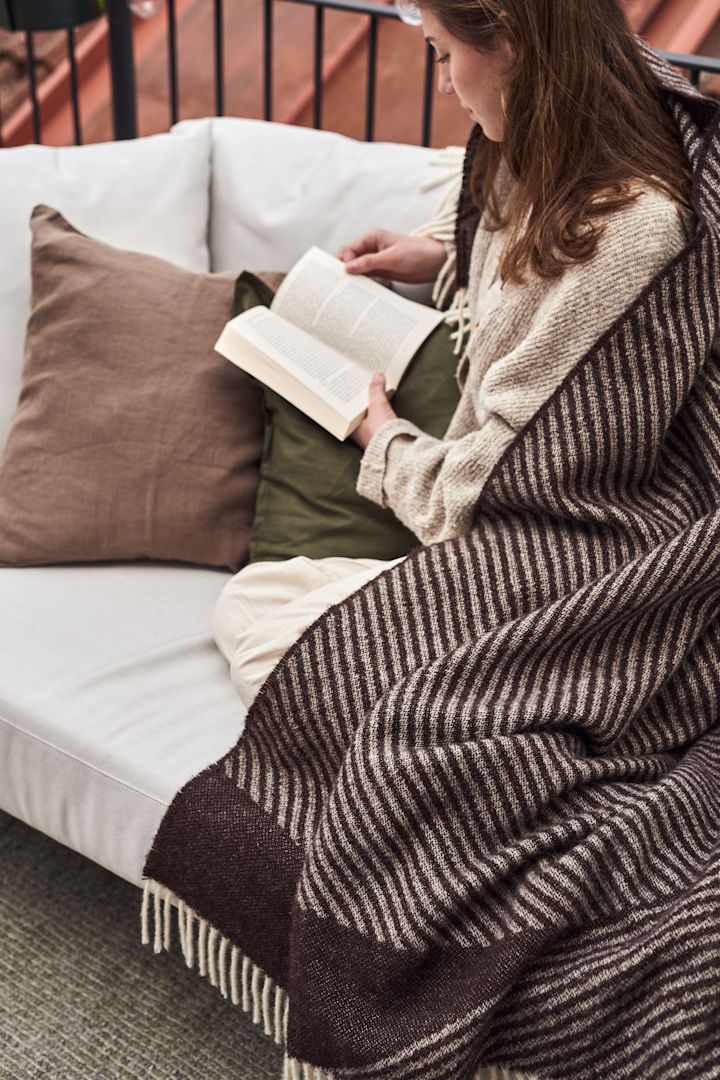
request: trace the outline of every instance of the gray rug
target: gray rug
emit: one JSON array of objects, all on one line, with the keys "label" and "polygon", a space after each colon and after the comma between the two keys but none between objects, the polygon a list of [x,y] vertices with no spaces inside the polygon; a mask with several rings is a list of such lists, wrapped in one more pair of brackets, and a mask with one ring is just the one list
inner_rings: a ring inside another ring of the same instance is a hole
[{"label": "gray rug", "polygon": [[233,1005],[195,971],[188,970],[177,942],[172,952],[156,955],[139,941],[140,890],[0,811],[0,1079],[5,1080],[112,1080],[129,1078],[165,1080],[277,1080],[282,1076],[282,1050],[264,1035],[241,1009]]}]

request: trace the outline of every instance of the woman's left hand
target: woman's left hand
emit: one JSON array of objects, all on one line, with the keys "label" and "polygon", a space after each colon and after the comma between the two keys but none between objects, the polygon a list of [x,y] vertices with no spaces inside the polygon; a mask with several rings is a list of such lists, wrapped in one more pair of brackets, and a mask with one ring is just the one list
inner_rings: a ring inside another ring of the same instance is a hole
[{"label": "woman's left hand", "polygon": [[352,433],[351,438],[364,450],[374,434],[386,421],[398,418],[386,396],[384,373],[375,372],[369,386],[369,404],[366,416]]}]

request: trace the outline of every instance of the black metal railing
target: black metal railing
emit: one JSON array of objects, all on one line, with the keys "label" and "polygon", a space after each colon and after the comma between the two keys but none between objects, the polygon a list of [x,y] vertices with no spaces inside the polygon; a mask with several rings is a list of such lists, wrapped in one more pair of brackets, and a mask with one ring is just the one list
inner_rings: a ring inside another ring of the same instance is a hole
[{"label": "black metal railing", "polygon": [[[317,128],[322,127],[324,85],[323,72],[325,13],[328,9],[367,16],[367,57],[364,138],[373,141],[375,127],[379,20],[398,19],[399,15],[393,6],[367,0],[262,0],[263,73],[262,90],[262,110],[264,119],[273,120],[273,9],[276,2],[303,4],[314,7],[312,124]],[[125,0],[107,0],[114,135],[116,139],[132,138],[137,136],[136,86],[133,53],[132,16]],[[225,112],[224,13],[222,0],[213,0],[214,83],[215,115],[222,116]],[[170,125],[180,119],[177,49],[177,17],[175,0],[166,0],[168,15],[167,33]],[[720,59],[659,51],[668,61],[685,72],[692,83],[697,86],[703,72],[720,75]],[[434,72],[432,47],[427,45],[422,90],[422,113],[420,143],[428,147],[431,137]],[[42,140],[40,110],[35,70],[32,32],[26,32],[26,42],[29,91],[32,107],[34,141],[39,144]],[[74,31],[67,29],[75,144],[82,143]],[[0,145],[2,145],[2,119],[0,115]]]},{"label": "black metal railing", "polygon": [[[378,37],[379,19],[400,19],[395,7],[367,0],[285,0],[314,8],[313,92],[313,127],[322,128],[323,85],[322,72],[324,29],[324,15],[326,10],[334,10],[368,16],[368,42],[366,76],[365,128],[364,136],[367,141],[373,141],[375,121],[378,51]],[[264,119],[272,120],[272,13],[274,0],[264,0],[264,62],[263,69],[264,99]],[[432,48],[428,46],[426,52],[423,86],[423,99],[421,137],[421,145],[429,146],[431,130],[432,110],[433,70]]]}]

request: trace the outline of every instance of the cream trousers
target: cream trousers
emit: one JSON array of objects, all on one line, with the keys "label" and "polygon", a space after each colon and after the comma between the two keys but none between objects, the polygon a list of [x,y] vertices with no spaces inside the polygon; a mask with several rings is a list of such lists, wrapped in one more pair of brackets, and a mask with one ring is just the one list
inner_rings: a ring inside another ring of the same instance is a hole
[{"label": "cream trousers", "polygon": [[249,706],[260,686],[285,652],[326,609],[344,599],[385,569],[401,561],[337,557],[315,559],[299,556],[288,560],[251,563],[234,575],[223,588],[213,611],[212,628],[216,644],[230,665],[231,679],[243,703]]}]

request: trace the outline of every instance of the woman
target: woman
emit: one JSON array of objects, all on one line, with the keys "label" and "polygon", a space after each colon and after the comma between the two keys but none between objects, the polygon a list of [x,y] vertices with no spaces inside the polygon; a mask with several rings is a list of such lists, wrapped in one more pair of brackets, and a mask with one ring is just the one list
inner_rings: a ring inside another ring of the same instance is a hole
[{"label": "woman", "polygon": [[[475,123],[468,147],[452,242],[437,236],[404,236],[377,229],[338,251],[348,271],[408,282],[449,281],[453,269],[457,293],[455,309],[468,313],[469,335],[456,372],[462,395],[444,438],[432,438],[395,413],[385,393],[383,375],[372,378],[367,415],[352,437],[364,450],[357,483],[358,493],[392,510],[426,545],[461,535],[472,527],[473,511],[482,487],[507,447],[571,369],[659,270],[683,248],[693,229],[688,165],[619,0],[420,0],[422,33],[435,49],[440,93],[453,94]],[[233,682],[247,705],[279,657],[321,613],[393,563],[364,559],[302,559],[249,565],[228,583],[217,604],[213,625],[216,641],[230,663]]]}]

